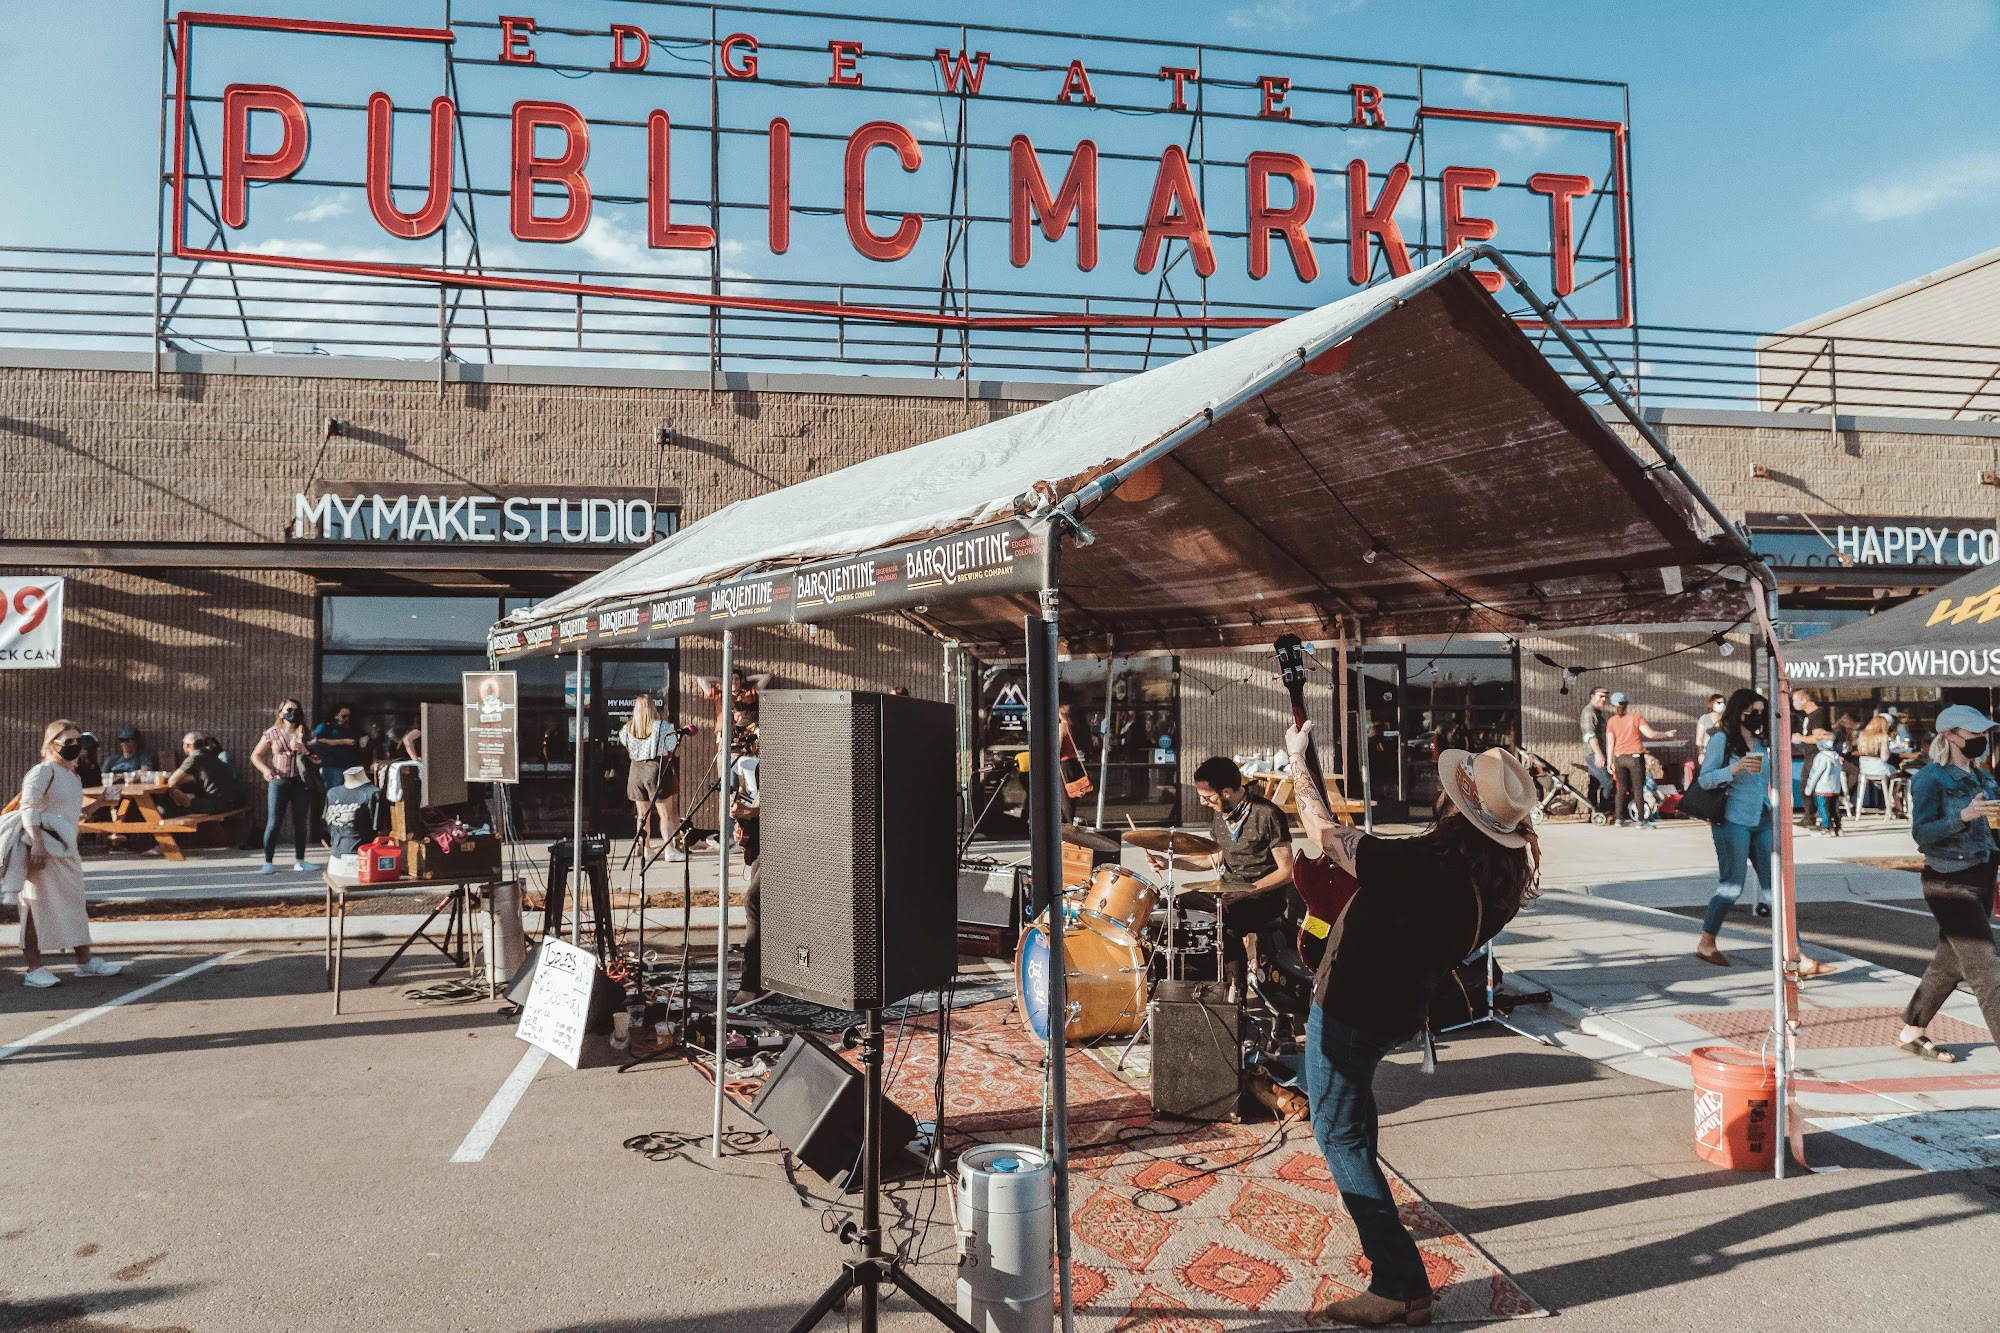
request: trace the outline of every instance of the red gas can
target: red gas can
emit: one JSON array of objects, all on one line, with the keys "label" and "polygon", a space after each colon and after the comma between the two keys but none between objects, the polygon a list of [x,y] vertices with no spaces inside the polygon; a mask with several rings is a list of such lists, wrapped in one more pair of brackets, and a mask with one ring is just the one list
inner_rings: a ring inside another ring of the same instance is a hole
[{"label": "red gas can", "polygon": [[381,837],[359,848],[358,854],[358,880],[363,883],[391,881],[401,878],[403,869],[403,854],[401,844],[393,838]]}]

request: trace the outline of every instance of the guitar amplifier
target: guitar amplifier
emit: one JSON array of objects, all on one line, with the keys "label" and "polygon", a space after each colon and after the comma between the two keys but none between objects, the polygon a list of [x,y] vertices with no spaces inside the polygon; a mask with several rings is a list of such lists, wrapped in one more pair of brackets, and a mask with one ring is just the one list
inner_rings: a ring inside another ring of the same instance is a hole
[{"label": "guitar amplifier", "polygon": [[1242,1085],[1242,1017],[1239,1005],[1225,1002],[1221,983],[1161,982],[1149,1007],[1152,1038],[1152,1106],[1157,1113],[1194,1121],[1210,1122],[1239,1120]]},{"label": "guitar amplifier", "polygon": [[1021,907],[1024,872],[1018,867],[985,860],[961,862],[957,874],[958,941],[961,952],[1003,958],[1012,954],[1021,932]]}]

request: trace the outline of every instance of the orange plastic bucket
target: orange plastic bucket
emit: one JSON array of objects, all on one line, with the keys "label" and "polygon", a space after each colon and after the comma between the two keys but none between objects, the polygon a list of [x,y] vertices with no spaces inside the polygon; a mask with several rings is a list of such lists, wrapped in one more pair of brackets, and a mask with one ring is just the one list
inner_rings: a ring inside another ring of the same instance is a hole
[{"label": "orange plastic bucket", "polygon": [[1770,1062],[1763,1056],[1733,1047],[1697,1047],[1690,1055],[1694,1087],[1696,1153],[1703,1159],[1732,1170],[1771,1170],[1780,1133],[1776,1120],[1776,1073]]}]

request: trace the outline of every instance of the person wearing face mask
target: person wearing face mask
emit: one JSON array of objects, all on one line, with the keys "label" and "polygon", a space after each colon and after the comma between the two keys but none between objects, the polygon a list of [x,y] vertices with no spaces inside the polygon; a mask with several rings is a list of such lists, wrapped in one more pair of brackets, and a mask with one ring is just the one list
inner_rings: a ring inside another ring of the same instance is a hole
[{"label": "person wearing face mask", "polygon": [[1926,1027],[1962,980],[1976,996],[1990,1032],[2000,1036],[2000,961],[1990,923],[1995,900],[1995,874],[2000,852],[1992,822],[2000,817],[2000,781],[1977,762],[1987,755],[1993,722],[1970,705],[1950,705],[1938,713],[1929,763],[1912,778],[1910,790],[1912,836],[1923,856],[1922,893],[1940,929],[1936,951],[1909,1002],[1895,1046],[1922,1058],[1950,1064],[1958,1058],[1928,1037]]},{"label": "person wearing face mask", "polygon": [[272,726],[263,733],[251,755],[251,762],[267,783],[267,820],[264,839],[264,874],[275,873],[274,859],[283,815],[290,811],[295,852],[295,870],[303,872],[316,868],[306,858],[306,846],[310,828],[316,782],[312,776],[302,708],[297,699],[283,700]]},{"label": "person wearing face mask", "polygon": [[84,810],[83,787],[74,770],[83,753],[79,729],[69,720],[56,720],[45,728],[41,762],[32,767],[23,781],[18,812],[0,820],[0,898],[19,901],[26,987],[47,989],[60,980],[43,962],[43,950],[74,950],[77,977],[107,977],[121,972],[121,966],[92,958],[78,829]]},{"label": "person wearing face mask", "polygon": [[[1740,899],[1752,868],[1766,897],[1774,894],[1772,855],[1774,823],[1770,782],[1767,771],[1770,704],[1759,692],[1746,688],[1736,690],[1727,700],[1719,723],[1707,742],[1697,782],[1702,788],[1728,788],[1722,817],[1710,826],[1718,867],[1716,888],[1706,911],[1695,956],[1716,966],[1730,966],[1730,960],[1718,948],[1717,935],[1728,910]],[[1800,969],[1803,977],[1831,971],[1831,966],[1807,959]]]},{"label": "person wearing face mask", "polygon": [[1719,729],[1720,721],[1727,703],[1723,695],[1716,694],[1709,697],[1707,708],[1696,724],[1695,750],[1697,755],[1705,755],[1709,737]]}]

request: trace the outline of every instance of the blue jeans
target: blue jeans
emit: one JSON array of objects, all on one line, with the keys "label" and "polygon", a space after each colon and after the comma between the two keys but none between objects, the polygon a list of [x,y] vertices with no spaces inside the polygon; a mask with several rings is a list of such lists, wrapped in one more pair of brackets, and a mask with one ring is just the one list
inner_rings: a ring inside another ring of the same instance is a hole
[{"label": "blue jeans", "polygon": [[1409,1301],[1432,1294],[1419,1248],[1399,1219],[1390,1188],[1377,1159],[1378,1111],[1371,1086],[1376,1068],[1384,1055],[1403,1041],[1364,1032],[1327,1016],[1317,1003],[1310,1009],[1303,1071],[1315,1136],[1373,1269],[1369,1291],[1385,1298]]},{"label": "blue jeans", "polygon": [[1712,825],[1712,836],[1718,863],[1718,882],[1703,919],[1703,932],[1710,935],[1716,934],[1730,907],[1740,899],[1747,880],[1747,871],[1753,866],[1766,897],[1776,897],[1771,876],[1772,822],[1770,811],[1766,808],[1757,827],[1752,829],[1724,822]]},{"label": "blue jeans", "polygon": [[1583,762],[1590,779],[1589,797],[1593,808],[1601,814],[1610,809],[1614,785],[1614,781],[1609,771],[1586,752]]},{"label": "blue jeans", "polygon": [[287,808],[291,811],[296,860],[304,861],[311,818],[313,791],[318,785],[308,776],[302,775],[297,777],[272,779],[267,786],[267,820],[264,838],[264,853],[267,864],[273,860],[278,843],[281,817]]}]

